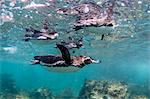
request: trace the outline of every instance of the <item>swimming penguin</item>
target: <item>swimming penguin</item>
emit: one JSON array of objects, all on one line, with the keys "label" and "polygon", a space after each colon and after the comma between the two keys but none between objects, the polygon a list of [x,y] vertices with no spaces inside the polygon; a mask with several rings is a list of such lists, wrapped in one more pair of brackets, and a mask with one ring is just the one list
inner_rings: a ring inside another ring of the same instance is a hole
[{"label": "swimming penguin", "polygon": [[62,55],[54,55],[38,56],[34,56],[34,58],[31,62],[33,63],[31,64],[40,64],[44,66],[44,67],[50,71],[61,72],[71,72],[79,70],[85,66],[92,63],[101,63],[98,60],[96,61],[90,57],[86,56],[70,56],[70,54],[67,48],[64,46],[60,44],[57,44],[57,48],[59,48],[59,51],[60,49]]},{"label": "swimming penguin", "polygon": [[25,41],[34,40],[45,40],[43,41],[48,40],[54,40],[55,39],[59,36],[57,32],[53,30],[51,32],[48,26],[47,20],[43,25],[43,29],[39,30],[37,30],[31,27],[30,28],[26,28],[26,32],[30,32],[33,34],[25,34],[25,40],[24,38]]},{"label": "swimming penguin", "polygon": [[80,39],[74,39],[70,37],[69,36],[69,40],[67,41],[62,41],[59,43],[57,43],[63,45],[69,49],[77,48],[78,49],[82,47],[83,46],[83,42],[82,38]]},{"label": "swimming penguin", "polygon": [[77,18],[75,23],[74,24],[75,27],[73,28],[76,30],[82,29],[84,27],[95,26],[93,27],[107,26],[111,26],[111,27],[116,25],[115,21],[113,17],[113,10],[114,4],[113,4],[108,7],[109,8],[105,10],[101,10],[103,9],[98,5],[95,3],[84,3],[80,4],[74,7],[69,8],[59,9],[58,8],[57,13],[64,14],[72,14],[77,15]]},{"label": "swimming penguin", "polygon": [[25,34],[25,41],[34,40],[53,40],[57,38],[58,37],[58,33],[54,31],[55,32],[50,32],[46,33],[48,32],[43,32],[33,29],[31,30],[33,31],[32,34]]}]

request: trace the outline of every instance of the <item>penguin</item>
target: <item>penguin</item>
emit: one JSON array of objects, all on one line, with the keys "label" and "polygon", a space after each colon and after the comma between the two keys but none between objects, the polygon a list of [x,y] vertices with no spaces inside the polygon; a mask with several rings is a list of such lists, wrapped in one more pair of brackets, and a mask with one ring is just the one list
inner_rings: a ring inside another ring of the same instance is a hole
[{"label": "penguin", "polygon": [[82,38],[80,39],[74,39],[70,37],[69,36],[69,40],[65,41],[62,41],[57,44],[62,44],[63,45],[69,49],[71,49],[75,48],[80,49],[83,45],[83,39]]},{"label": "penguin", "polygon": [[48,26],[48,23],[46,19],[43,25],[43,29],[39,30],[37,30],[31,27],[29,28],[24,29],[27,31],[25,32],[30,32],[33,34],[25,34],[25,40],[24,38],[25,41],[34,40],[41,40],[45,41],[49,40],[53,40],[57,38],[59,36],[57,32],[53,30],[51,32]]},{"label": "penguin", "polygon": [[[48,32],[43,32],[33,29],[32,28],[32,32],[31,30],[32,34],[25,34],[25,40],[24,38],[25,41],[34,40],[45,40],[43,41],[48,40],[53,40],[57,38],[58,37],[58,33],[54,31],[52,32],[50,32],[46,33]],[[27,28],[27,30],[28,30],[28,29]]]},{"label": "penguin", "polygon": [[87,3],[83,3],[76,6],[69,8],[59,9],[58,8],[57,13],[62,14],[73,14],[77,16],[76,20],[74,24],[74,28],[76,32],[77,31],[81,29],[83,29],[83,27],[89,27],[93,26],[95,27],[99,27],[103,26],[112,27],[116,26],[116,23],[113,17],[113,13],[114,3],[111,4],[106,10],[102,10],[102,8],[98,5],[96,3],[92,3],[91,2]]},{"label": "penguin", "polygon": [[52,55],[38,56],[34,56],[34,59],[31,61],[33,65],[35,64],[39,64],[43,66],[50,71],[59,72],[74,72],[79,70],[89,64],[96,63],[100,63],[100,61],[99,60],[95,60],[90,57],[86,56],[71,56],[68,49],[63,45],[59,44],[57,44],[57,48],[60,50],[61,54],[62,55]]}]

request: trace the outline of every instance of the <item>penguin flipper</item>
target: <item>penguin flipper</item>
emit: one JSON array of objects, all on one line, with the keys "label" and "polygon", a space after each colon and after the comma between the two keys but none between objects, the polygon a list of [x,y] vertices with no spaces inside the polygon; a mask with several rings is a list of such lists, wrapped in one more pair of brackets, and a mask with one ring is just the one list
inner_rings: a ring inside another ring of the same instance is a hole
[{"label": "penguin flipper", "polygon": [[71,58],[69,51],[64,45],[60,44],[55,44],[57,45],[57,49],[58,47],[61,52],[62,56],[62,57],[65,61],[67,64],[71,64],[72,61]]}]

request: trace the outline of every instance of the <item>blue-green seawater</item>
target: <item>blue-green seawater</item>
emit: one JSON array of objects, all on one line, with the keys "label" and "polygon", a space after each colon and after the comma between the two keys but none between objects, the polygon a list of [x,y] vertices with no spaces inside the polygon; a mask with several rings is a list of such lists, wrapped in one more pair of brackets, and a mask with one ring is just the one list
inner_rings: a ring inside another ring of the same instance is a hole
[{"label": "blue-green seawater", "polygon": [[[71,55],[85,55],[93,57],[94,59],[98,59],[103,62],[99,64],[91,64],[87,66],[76,72],[65,73],[57,72],[51,72],[47,70],[40,65],[31,65],[29,61],[33,59],[33,56],[38,55],[57,54],[61,53],[54,47],[57,40],[55,41],[43,43],[37,42],[25,42],[21,39],[24,37],[25,31],[20,27],[14,27],[9,31],[1,35],[1,39],[0,44],[1,44],[0,55],[1,55],[0,60],[0,73],[6,73],[11,74],[13,79],[16,83],[16,86],[22,89],[28,90],[32,90],[37,88],[44,87],[50,88],[54,93],[58,93],[67,88],[71,88],[77,97],[85,79],[98,80],[123,81],[127,83],[132,86],[133,85],[145,86],[144,89],[146,92],[150,91],[150,19],[138,19],[136,20],[131,20],[131,24],[134,24],[130,32],[132,32],[133,36],[125,38],[124,39],[103,41],[99,39],[100,35],[99,32],[107,32],[107,28],[101,28],[97,30],[94,28],[95,31],[86,28],[83,33],[80,34],[80,30],[78,34],[83,36],[84,40],[84,47],[79,50],[76,50],[76,53]],[[128,30],[131,25],[126,23],[125,25],[121,25],[119,29],[122,30],[120,33],[124,34]],[[60,33],[60,38],[64,39],[63,38],[66,31],[63,31],[63,23],[57,23],[61,25],[57,27],[57,28]],[[8,51],[3,50],[8,47],[15,48],[14,52]],[[111,27],[111,31],[113,31],[117,28],[113,29]],[[65,29],[68,26],[64,27]],[[102,31],[99,30],[104,30]],[[65,34],[68,35],[70,34]]]},{"label": "blue-green seawater", "polygon": [[[40,44],[33,44],[30,42],[25,42],[20,39],[16,38],[15,35],[10,35],[14,37],[18,41],[14,41],[14,39],[9,42],[5,41],[1,41],[4,43],[2,47],[13,46],[17,48],[17,50],[13,53],[5,52],[1,52],[2,58],[0,62],[1,66],[1,73],[8,73],[12,75],[13,75],[13,79],[16,81],[16,85],[20,88],[31,90],[32,89],[40,87],[47,87],[51,89],[56,93],[66,88],[72,88],[77,95],[79,91],[82,86],[85,79],[104,80],[109,80],[122,81],[135,85],[145,85],[147,86],[145,90],[148,90],[148,87],[150,83],[150,67],[149,54],[150,56],[149,49],[149,43],[150,45],[149,37],[142,35],[144,34],[149,36],[149,32],[148,28],[147,30],[139,31],[139,34],[136,35],[136,38],[127,39],[118,43],[113,42],[115,43],[108,44],[106,48],[97,47],[95,46],[100,45],[102,44],[93,45],[96,47],[91,47],[87,45],[84,45],[85,49],[81,49],[81,52],[76,52],[79,54],[85,55],[83,54],[89,55],[93,57],[102,61],[102,63],[98,64],[93,64],[86,66],[79,71],[70,73],[51,72],[43,68],[42,66],[38,65],[31,65],[30,62],[34,55],[60,54],[58,50],[53,47],[55,43],[42,45]],[[19,33],[23,32],[18,29],[14,29],[9,33],[12,34]],[[86,42],[86,37],[85,39],[85,44]],[[86,52],[83,51],[86,50]],[[10,38],[12,37],[7,37]],[[101,42],[103,41],[98,41]]]}]

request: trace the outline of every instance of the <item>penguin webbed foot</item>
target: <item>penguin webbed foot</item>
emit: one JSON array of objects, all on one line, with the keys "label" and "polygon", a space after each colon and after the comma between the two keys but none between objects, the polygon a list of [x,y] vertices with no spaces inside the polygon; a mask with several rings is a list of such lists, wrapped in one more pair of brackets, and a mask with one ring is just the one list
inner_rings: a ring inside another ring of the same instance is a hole
[{"label": "penguin webbed foot", "polygon": [[98,64],[102,62],[101,60],[93,60],[92,63]]},{"label": "penguin webbed foot", "polygon": [[24,41],[27,42],[31,39],[29,38],[25,38]]},{"label": "penguin webbed foot", "polygon": [[31,37],[31,34],[26,34],[23,36],[27,37]]},{"label": "penguin webbed foot", "polygon": [[25,38],[23,40],[27,42],[28,41],[33,37],[29,34],[25,34]]},{"label": "penguin webbed foot", "polygon": [[31,64],[33,65],[36,64],[40,64],[40,61],[38,60],[31,60]]},{"label": "penguin webbed foot", "polygon": [[31,29],[27,28],[25,28],[26,33],[27,32],[31,32]]},{"label": "penguin webbed foot", "polygon": [[34,30],[34,28],[30,27],[29,28],[25,28],[26,32],[33,32]]},{"label": "penguin webbed foot", "polygon": [[103,34],[102,33],[101,40],[104,40],[105,35]]}]

